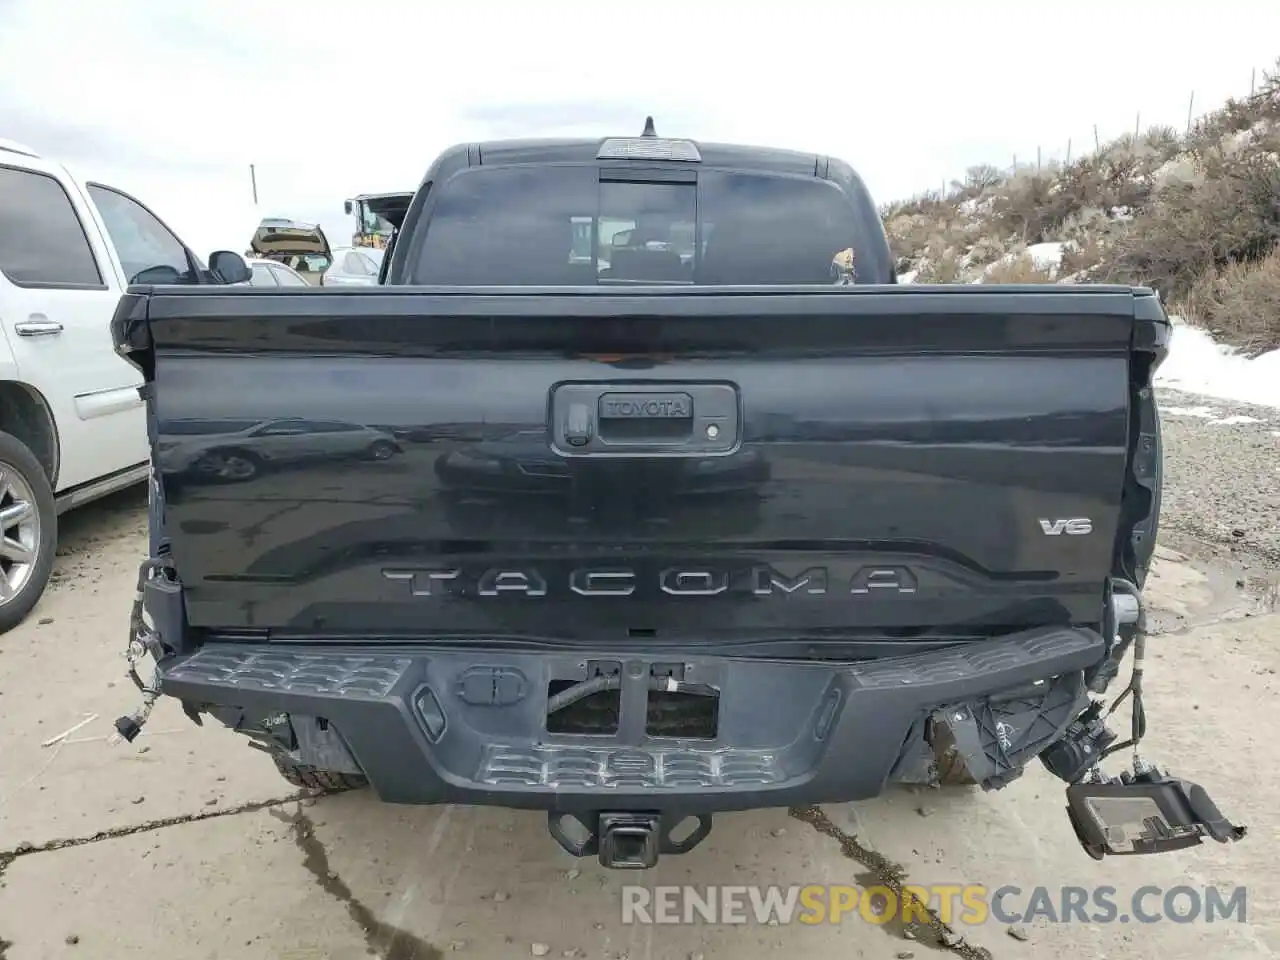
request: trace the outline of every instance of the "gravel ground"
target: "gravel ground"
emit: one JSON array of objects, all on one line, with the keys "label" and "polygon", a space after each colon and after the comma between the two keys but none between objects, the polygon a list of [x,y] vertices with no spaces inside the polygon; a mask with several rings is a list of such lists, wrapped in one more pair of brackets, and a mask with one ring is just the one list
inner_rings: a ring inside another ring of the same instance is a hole
[{"label": "gravel ground", "polygon": [[1250,406],[1161,388],[1157,392],[1161,412],[1165,451],[1165,477],[1162,523],[1165,528],[1229,546],[1241,554],[1280,564],[1280,409]]}]

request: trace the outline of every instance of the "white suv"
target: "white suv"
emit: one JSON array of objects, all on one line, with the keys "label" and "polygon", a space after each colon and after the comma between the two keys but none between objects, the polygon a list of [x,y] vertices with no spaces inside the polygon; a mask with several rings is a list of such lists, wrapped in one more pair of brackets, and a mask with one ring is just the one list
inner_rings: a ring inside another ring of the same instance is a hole
[{"label": "white suv", "polygon": [[20,145],[0,139],[0,634],[24,620],[46,587],[54,559],[58,515],[69,508],[144,480],[148,474],[149,451],[140,373],[114,351],[109,322],[129,281],[162,283],[189,282],[205,268],[171,230],[135,198],[104,184],[77,181],[65,168]]}]

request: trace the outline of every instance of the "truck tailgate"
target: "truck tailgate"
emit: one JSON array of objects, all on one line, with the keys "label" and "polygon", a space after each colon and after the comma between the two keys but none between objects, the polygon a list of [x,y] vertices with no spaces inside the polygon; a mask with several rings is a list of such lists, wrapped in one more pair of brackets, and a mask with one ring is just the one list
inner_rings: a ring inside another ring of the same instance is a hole
[{"label": "truck tailgate", "polygon": [[288,292],[158,289],[130,294],[117,312],[116,335],[152,379],[156,453],[167,506],[165,527],[192,626],[341,639],[508,637],[617,644],[865,636],[903,639],[986,634],[1027,625],[1096,623],[1120,527],[1131,431],[1135,298],[1130,288],[610,288],[537,290],[405,288]]}]

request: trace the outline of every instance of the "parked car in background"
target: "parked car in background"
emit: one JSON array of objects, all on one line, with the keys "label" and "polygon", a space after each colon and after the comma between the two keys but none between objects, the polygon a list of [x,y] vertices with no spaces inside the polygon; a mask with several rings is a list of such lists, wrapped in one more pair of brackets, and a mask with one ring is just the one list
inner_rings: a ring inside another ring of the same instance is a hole
[{"label": "parked car in background", "polygon": [[[251,267],[255,261],[269,261],[286,266],[295,272],[306,284],[318,284],[321,277],[331,264],[333,256],[326,237],[319,225],[282,218],[263,218],[255,231],[245,258]],[[270,286],[270,276],[259,272],[259,280],[251,285]]]},{"label": "parked car in background", "polygon": [[[162,284],[221,282],[151,210],[131,196],[106,184],[80,181],[62,166],[23,145],[0,139],[0,415],[0,634],[19,624],[37,603],[47,584],[54,560],[58,517],[63,511],[146,479],[149,453],[141,373],[115,352],[109,324],[122,294],[131,282]],[[230,271],[225,254],[213,254],[210,267]]]},{"label": "parked car in background", "polygon": [[384,253],[380,249],[364,247],[337,247],[332,249],[332,263],[321,277],[320,286],[344,286],[349,285],[364,286],[377,284]]},{"label": "parked car in background", "polygon": [[276,287],[307,286],[311,285],[300,273],[283,263],[265,259],[250,259],[246,261],[251,270],[250,286],[272,288]]},{"label": "parked car in background", "polygon": [[157,467],[167,483],[175,479],[209,483],[245,482],[271,468],[281,469],[318,460],[329,462],[345,459],[384,461],[404,451],[399,441],[386,430],[346,421],[330,421],[299,418],[277,418],[257,421],[202,419],[173,422],[170,436],[157,447]]}]

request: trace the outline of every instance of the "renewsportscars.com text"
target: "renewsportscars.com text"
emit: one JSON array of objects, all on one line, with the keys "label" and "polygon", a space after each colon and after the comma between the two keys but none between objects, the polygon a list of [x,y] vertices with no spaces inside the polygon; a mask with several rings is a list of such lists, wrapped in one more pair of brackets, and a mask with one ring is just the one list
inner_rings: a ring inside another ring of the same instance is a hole
[{"label": "renewsportscars.com text", "polygon": [[622,891],[622,922],[630,924],[832,924],[853,921],[882,924],[895,920],[906,923],[927,921],[926,907],[945,924],[979,925],[991,920],[1009,925],[1034,922],[1100,924],[1123,923],[1179,923],[1246,922],[1247,887],[1142,886],[1124,895],[1111,886],[1019,887],[1011,884],[992,888],[981,885],[905,885],[900,894],[885,886],[813,885],[798,886],[623,886]]}]

